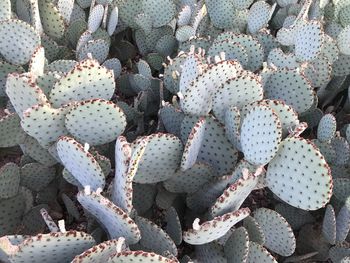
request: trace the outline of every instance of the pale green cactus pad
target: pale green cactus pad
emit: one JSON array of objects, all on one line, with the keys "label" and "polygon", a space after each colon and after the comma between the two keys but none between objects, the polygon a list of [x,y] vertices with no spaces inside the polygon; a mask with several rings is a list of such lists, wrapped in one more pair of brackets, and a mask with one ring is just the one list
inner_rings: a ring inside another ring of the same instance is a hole
[{"label": "pale green cactus pad", "polygon": [[44,47],[40,46],[34,51],[34,52],[29,62],[29,66],[28,71],[35,76],[39,76],[43,75],[45,66],[45,51]]},{"label": "pale green cactus pad", "polygon": [[57,143],[57,152],[60,159],[62,163],[69,172],[84,186],[90,186],[92,190],[96,190],[99,188],[103,188],[105,184],[105,177],[102,170],[100,166],[95,159],[89,152],[85,150],[83,145],[82,145],[72,138],[68,137],[61,137]]},{"label": "pale green cactus pad", "polygon": [[63,37],[66,27],[65,23],[64,18],[57,8],[53,3],[48,0],[39,0],[38,3],[39,4],[40,16],[42,23],[43,28],[46,34],[52,38],[55,39],[59,39]]},{"label": "pale green cactus pad", "polygon": [[6,115],[0,119],[0,147],[11,147],[15,146],[24,142],[26,135],[26,134],[21,127],[20,123],[20,119],[18,115],[16,113],[13,113]]},{"label": "pale green cactus pad", "polygon": [[91,9],[88,20],[88,30],[92,32],[92,33],[96,31],[100,26],[102,22],[103,19],[104,9],[103,5],[99,4],[98,4]]},{"label": "pale green cactus pad", "polygon": [[0,53],[9,63],[17,65],[22,65],[28,63],[32,55],[36,49],[40,44],[41,40],[39,35],[36,32],[30,25],[23,21],[15,19],[8,19],[0,22],[0,34],[4,36],[2,38],[0,41]]},{"label": "pale green cactus pad", "polygon": [[298,60],[303,61],[309,61],[314,59],[318,56],[321,51],[322,46],[323,42],[323,35],[324,35],[322,26],[320,22],[315,20],[313,21],[304,21],[300,23],[296,26],[295,39],[295,54]]},{"label": "pale green cactus pad", "polygon": [[350,146],[348,142],[345,138],[336,136],[332,139],[331,144],[336,153],[335,164],[340,165],[345,165],[348,161],[350,157]]},{"label": "pale green cactus pad", "polygon": [[42,164],[47,166],[51,166],[57,163],[58,161],[49,153],[47,149],[43,148],[33,137],[27,136],[24,141],[24,143],[20,145],[23,152],[25,154],[29,156],[36,161]]},{"label": "pale green cactus pad", "polygon": [[205,222],[199,226],[194,224],[194,228],[183,232],[183,240],[187,243],[194,245],[199,245],[208,243],[221,237],[226,234],[227,231],[233,226],[245,218],[250,214],[250,210],[247,208],[242,208],[242,209],[222,215],[223,216],[215,217],[213,220]]},{"label": "pale green cactus pad", "polygon": [[250,33],[254,34],[258,32],[261,29],[267,26],[269,20],[270,20],[273,10],[269,4],[264,1],[257,1],[250,7],[248,15],[247,26]]},{"label": "pale green cactus pad", "polygon": [[272,251],[284,256],[289,256],[293,254],[295,250],[296,246],[296,242],[295,237],[293,231],[291,227],[285,219],[279,214],[273,210],[265,208],[260,208],[254,212],[254,217],[258,223],[264,233],[265,239],[264,246]]},{"label": "pale green cactus pad", "polygon": [[226,110],[225,115],[225,134],[228,139],[235,148],[241,151],[242,151],[240,139],[240,132],[241,120],[240,113],[238,108],[233,106],[231,106]]},{"label": "pale green cactus pad", "polygon": [[[231,145],[225,135],[225,130],[222,124],[212,117],[206,117],[206,121],[204,139],[197,158],[197,162],[205,162],[211,165],[219,175],[224,175],[232,171],[236,163],[237,159],[237,152],[235,148]],[[181,137],[183,141],[186,141],[191,130],[197,120],[198,117],[186,116],[183,121],[181,127]]]},{"label": "pale green cactus pad", "polygon": [[170,207],[167,211],[165,217],[165,221],[167,222],[166,229],[165,229],[168,234],[172,239],[176,245],[180,245],[182,241],[182,228],[180,220],[177,212],[175,208],[174,207]]},{"label": "pale green cactus pad", "polygon": [[11,262],[15,262],[19,263],[24,262],[29,262],[33,263],[38,262],[51,262],[56,263],[69,261],[73,259],[75,255],[76,255],[95,245],[93,237],[88,234],[81,232],[69,231],[61,234],[60,232],[45,234],[39,234],[36,236],[27,238],[22,242],[18,245],[18,251],[11,255],[10,258]]},{"label": "pale green cactus pad", "polygon": [[227,262],[226,257],[225,259],[224,251],[222,246],[216,242],[213,242],[201,245],[197,245],[195,246],[195,250],[196,260],[204,263],[217,262]]},{"label": "pale green cactus pad", "polygon": [[280,100],[267,100],[269,99],[261,101],[263,104],[267,104],[277,115],[281,123],[282,129],[282,135],[283,137],[287,136],[291,128],[295,127],[299,124],[298,115],[294,109],[290,106]]},{"label": "pale green cactus pad", "polygon": [[81,48],[78,52],[77,55],[77,59],[78,61],[82,61],[88,58],[90,53],[92,58],[97,60],[100,63],[102,63],[107,59],[109,50],[109,43],[103,39],[98,39],[96,40],[91,40],[86,43]]},{"label": "pale green cactus pad", "polygon": [[119,12],[118,6],[115,6],[111,11],[108,19],[107,30],[108,34],[111,36],[112,36],[118,24]]},{"label": "pale green cactus pad", "polygon": [[25,74],[20,74],[14,73],[9,75],[8,76],[6,86],[6,92],[11,101],[13,106],[20,118],[22,118],[23,112],[29,108],[37,104],[48,104],[48,101],[45,95],[39,87],[35,83],[32,77]]},{"label": "pale green cactus pad", "polygon": [[330,114],[325,114],[321,119],[318,126],[317,133],[317,139],[321,141],[321,142],[325,142],[329,141],[334,137],[336,130],[336,120],[334,116]]},{"label": "pale green cactus pad", "polygon": [[[311,86],[309,82],[305,76],[296,70],[283,68],[279,69],[271,74],[264,87],[265,95],[267,98],[272,99],[283,100],[287,104],[291,106],[299,113],[305,112],[307,110],[312,106],[314,99],[314,94]],[[293,91],[293,94],[290,92]]]},{"label": "pale green cactus pad", "polygon": [[187,140],[186,144],[185,144],[183,153],[180,166],[183,171],[184,171],[192,167],[195,163],[197,159],[204,137],[205,131],[206,119],[204,118],[200,118],[195,124],[190,133]]},{"label": "pale green cactus pad", "polygon": [[294,207],[284,203],[280,203],[275,206],[275,211],[277,212],[285,218],[294,230],[299,230],[303,225],[312,223],[316,220],[315,219],[310,213],[310,212],[300,209]]},{"label": "pale green cactus pad", "polygon": [[245,68],[248,64],[248,55],[244,47],[240,44],[236,42],[231,41],[228,39],[220,41],[218,41],[214,42],[211,46],[208,51],[208,55],[212,57],[217,56],[219,56],[221,52],[225,52],[225,59],[228,60],[235,60],[239,61]]},{"label": "pale green cactus pad", "polygon": [[265,242],[266,241],[263,229],[262,228],[254,217],[250,216],[247,216],[243,221],[243,225],[244,227],[247,231],[249,236],[249,240],[257,243],[261,245],[263,245]]},{"label": "pale green cactus pad", "polygon": [[73,263],[84,263],[107,262],[110,257],[115,254],[120,241],[117,239],[111,239],[113,240],[108,240],[92,247],[86,250],[82,253],[79,255],[75,256],[75,258],[70,262]]},{"label": "pale green cactus pad", "polygon": [[[266,181],[269,188],[280,198],[289,204],[296,207],[307,210],[315,210],[325,205],[329,200],[332,194],[332,178],[330,173],[330,169],[324,158],[317,148],[310,142],[301,138],[287,138],[282,142],[278,151],[274,159],[269,164],[266,176]],[[284,161],[288,159],[288,164]]]},{"label": "pale green cactus pad", "polygon": [[113,70],[114,76],[115,79],[119,77],[122,71],[122,67],[120,62],[119,59],[115,58],[110,58],[112,59],[108,59],[101,65],[103,66],[110,70]]},{"label": "pale green cactus pad", "polygon": [[[132,154],[132,150],[130,145],[127,141],[125,137],[119,136],[116,141],[115,148],[115,161],[116,165],[111,197],[112,202],[119,207],[125,211],[129,213],[132,208],[132,199],[133,195],[132,182],[133,177],[132,170],[133,166],[130,166],[130,162]],[[128,172],[131,171],[131,173]]]},{"label": "pale green cactus pad", "polygon": [[340,210],[337,216],[336,221],[336,241],[338,242],[344,242],[349,232],[350,226],[350,198],[347,198],[347,199],[344,205]]},{"label": "pale green cactus pad", "polygon": [[249,244],[249,251],[248,258],[247,262],[252,262],[271,263],[277,263],[277,260],[271,255],[269,251],[262,246],[257,243],[250,241]]},{"label": "pale green cactus pad", "polygon": [[280,48],[275,48],[270,51],[267,58],[267,62],[269,66],[274,66],[278,68],[283,68],[294,69],[298,67],[299,65],[299,63],[298,63],[294,53],[284,53],[282,49]]},{"label": "pale green cactus pad", "polygon": [[126,117],[122,110],[115,104],[110,101],[99,99],[89,100],[83,101],[73,106],[72,108],[65,117],[65,124],[69,132],[80,141],[92,145],[101,145],[112,141],[124,132],[126,125]]},{"label": "pale green cactus pad", "polygon": [[165,104],[159,111],[159,115],[165,128],[167,132],[171,133],[178,137],[182,136],[181,135],[181,124],[185,116],[183,112],[181,110],[177,109],[169,103],[165,103]]},{"label": "pale green cactus pad", "polygon": [[282,129],[280,121],[276,113],[268,106],[261,105],[253,108],[249,112],[244,118],[241,129],[241,143],[243,152],[246,160],[255,165],[264,165],[270,162],[276,154],[282,137]]},{"label": "pale green cactus pad", "polygon": [[235,11],[234,0],[228,1],[222,0],[218,1],[212,0],[206,1],[206,3],[207,8],[210,19],[215,27],[223,29],[224,28],[230,28],[234,26],[234,25]]},{"label": "pale green cactus pad", "polygon": [[135,223],[123,210],[116,206],[106,198],[99,194],[92,192],[91,193],[79,192],[77,198],[80,203],[107,231],[111,239],[115,238],[124,237],[128,244],[135,244],[141,239],[139,227]]},{"label": "pale green cactus pad", "polygon": [[78,101],[97,98],[109,100],[113,95],[115,88],[115,83],[112,71],[100,66],[96,60],[84,60],[76,65],[74,68],[55,84],[50,94],[50,100],[55,108],[65,104],[66,104],[72,101]]},{"label": "pale green cactus pad", "polygon": [[263,99],[263,89],[261,81],[256,75],[248,71],[244,71],[236,77],[228,80],[219,87],[213,97],[213,111],[216,117],[222,122],[224,122],[225,112],[229,106],[234,106],[240,109],[245,105],[255,101]]},{"label": "pale green cactus pad", "polygon": [[170,134],[159,133],[148,136],[140,138],[136,143],[143,140],[146,142],[146,147],[144,153],[138,158],[141,158],[140,162],[136,168],[137,170],[135,175],[133,181],[137,183],[153,183],[167,180],[174,174],[181,161],[181,157],[183,149],[180,139],[175,136]]},{"label": "pale green cactus pad", "polygon": [[194,54],[189,54],[184,62],[181,66],[181,72],[179,84],[179,90],[180,92],[184,92],[188,87],[191,83],[193,81],[200,75],[203,69],[204,64],[203,66],[201,59],[198,55]]},{"label": "pale green cactus pad", "polygon": [[80,216],[78,209],[72,200],[67,195],[63,193],[61,197],[64,204],[66,208],[69,215],[73,217],[77,220],[79,220]]},{"label": "pale green cactus pad", "polygon": [[45,67],[45,71],[55,71],[60,72],[67,73],[73,69],[77,64],[77,62],[73,60],[56,60],[54,61]]},{"label": "pale green cactus pad", "polygon": [[346,243],[341,243],[334,246],[329,250],[329,258],[335,263],[341,262],[341,260],[345,257],[350,256],[350,248],[348,244]]},{"label": "pale green cactus pad", "polygon": [[195,116],[207,115],[211,109],[212,101],[212,97],[216,89],[222,84],[229,79],[236,77],[241,67],[237,62],[233,61],[223,61],[216,64],[213,64],[200,75],[182,92],[183,98],[180,98],[181,106],[182,110],[187,114],[197,115]]},{"label": "pale green cactus pad", "polygon": [[54,178],[55,176],[55,170],[52,166],[50,168],[38,163],[30,163],[23,166],[20,171],[21,177],[21,185],[26,187],[31,190],[37,192],[44,189]]},{"label": "pale green cactus pad", "polygon": [[0,21],[5,20],[7,20],[11,18],[11,1],[9,0],[6,0],[2,1],[2,2],[0,6]]},{"label": "pale green cactus pad", "polygon": [[23,117],[21,123],[23,130],[28,134],[33,137],[44,147],[49,147],[50,143],[54,142],[61,136],[67,135],[68,131],[65,126],[65,117],[67,113],[72,106],[71,105],[67,105],[58,109],[54,109],[48,104],[38,104],[40,105],[35,105],[28,109],[23,113]]},{"label": "pale green cactus pad", "polygon": [[151,208],[154,203],[154,202],[157,192],[155,185],[151,184],[141,184],[133,183],[133,206],[140,216],[141,215],[143,214]]},{"label": "pale green cactus pad", "polygon": [[20,170],[18,166],[14,163],[8,162],[0,168],[0,199],[9,198],[16,196],[19,190],[20,176]]},{"label": "pale green cactus pad", "polygon": [[229,212],[238,210],[253,189],[254,190],[258,183],[259,177],[253,174],[249,173],[248,169],[243,171],[243,176],[234,183],[229,186],[221,195],[210,209],[210,213],[213,217],[222,215]]},{"label": "pale green cactus pad", "polygon": [[334,245],[336,241],[336,218],[334,208],[330,204],[326,206],[325,214],[323,220],[322,229],[322,233],[324,237],[330,244]]},{"label": "pale green cactus pad", "polygon": [[348,191],[350,184],[350,179],[348,178],[335,178],[333,182],[334,182],[334,187],[333,191],[334,193],[334,197],[338,199],[338,200],[345,203],[349,195],[349,189]]},{"label": "pale green cactus pad", "polygon": [[337,44],[340,52],[345,55],[350,55],[349,48],[350,48],[349,44],[350,40],[350,25],[346,25],[348,26],[344,27],[337,37]]},{"label": "pale green cactus pad", "polygon": [[169,179],[163,182],[164,187],[170,192],[179,193],[193,193],[197,191],[203,184],[207,183],[210,179],[214,177],[212,169],[208,164],[204,163],[195,163],[193,166],[185,171],[178,171]]},{"label": "pale green cactus pad", "polygon": [[123,252],[117,253],[111,257],[108,261],[108,263],[128,263],[136,260],[137,262],[144,263],[177,263],[178,261],[170,259],[154,253],[153,252],[137,251],[125,251]]},{"label": "pale green cactus pad", "polygon": [[157,193],[155,200],[155,204],[156,204],[158,208],[166,210],[170,208],[170,207],[174,205],[174,203],[175,199],[179,196],[175,193],[173,193],[168,191],[164,188],[160,186],[157,190],[158,190]]},{"label": "pale green cactus pad", "polygon": [[168,250],[171,253],[176,256],[177,254],[177,250],[176,246],[174,242],[167,233],[158,226],[151,221],[145,218],[139,216],[134,219],[141,233],[141,237],[140,244],[144,247],[156,253],[161,254]]},{"label": "pale green cactus pad", "polygon": [[175,3],[171,0],[160,1],[154,0],[142,0],[142,7],[146,14],[150,16],[152,18],[153,26],[155,27],[159,27],[163,26],[167,24],[174,18],[175,14]]},{"label": "pale green cactus pad", "polygon": [[22,219],[22,217],[25,211],[25,200],[22,194],[20,193],[15,196],[7,199],[1,199],[0,202],[0,212],[2,216],[0,219],[0,235],[2,236],[8,234],[13,234],[17,231],[16,230]]},{"label": "pale green cactus pad", "polygon": [[226,257],[228,261],[226,262],[235,263],[246,263],[248,259],[249,247],[249,238],[247,230],[243,227],[238,227],[240,228],[235,229],[229,238],[226,242],[224,246],[225,257]]},{"label": "pale green cactus pad", "polygon": [[9,73],[15,73],[13,72],[22,73],[24,72],[24,69],[20,66],[13,65],[4,61],[0,61],[0,96],[2,97],[6,96],[6,91],[5,93],[7,77]]}]

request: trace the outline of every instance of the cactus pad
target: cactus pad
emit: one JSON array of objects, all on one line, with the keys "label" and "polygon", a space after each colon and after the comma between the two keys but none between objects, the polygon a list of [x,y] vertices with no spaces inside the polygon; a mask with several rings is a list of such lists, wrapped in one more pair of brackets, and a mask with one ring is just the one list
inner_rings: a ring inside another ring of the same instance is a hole
[{"label": "cactus pad", "polygon": [[326,206],[325,214],[323,220],[322,229],[322,233],[324,237],[330,244],[334,245],[336,241],[336,218],[334,208],[330,204]]},{"label": "cactus pad", "polygon": [[231,61],[225,61],[217,63],[211,66],[200,75],[183,91],[183,99],[180,100],[182,109],[185,113],[194,115],[199,116],[203,115],[207,115],[211,109],[212,101],[212,97],[217,87],[218,87],[227,80],[236,77],[240,67],[237,62]]},{"label": "cactus pad", "polygon": [[115,84],[112,71],[100,66],[98,62],[94,60],[84,60],[75,66],[74,68],[55,84],[50,94],[50,100],[55,108],[70,102],[98,98],[107,100],[111,98],[114,92]]},{"label": "cactus pad", "polygon": [[[275,158],[269,164],[266,176],[266,181],[269,188],[280,198],[289,204],[293,206],[307,210],[315,210],[325,205],[329,200],[332,193],[332,179],[330,174],[330,170],[322,155],[311,142],[301,138],[286,138],[281,144]],[[288,159],[288,164],[284,161]]]},{"label": "cactus pad", "polygon": [[168,134],[158,133],[139,139],[146,141],[146,148],[143,154],[138,158],[141,158],[139,165],[138,165],[136,173],[133,179],[134,182],[141,183],[153,183],[166,180],[172,176],[179,165],[181,161],[181,157],[183,148],[182,144],[179,138],[175,137],[174,135]]},{"label": "cactus pad", "polygon": [[79,50],[77,54],[77,57],[78,61],[81,61],[88,58],[90,53],[92,58],[97,60],[99,63],[103,63],[106,59],[108,56],[109,48],[109,44],[106,40],[102,39],[99,39],[95,40],[91,40],[86,43]]},{"label": "cactus pad", "polygon": [[175,5],[173,1],[171,0],[160,1],[154,0],[142,0],[142,7],[146,14],[150,16],[152,19],[154,28],[155,27],[160,27],[165,25],[171,21],[174,18],[175,14]]},{"label": "cactus pad", "polygon": [[263,98],[263,89],[261,81],[256,75],[248,71],[244,71],[238,76],[228,80],[219,87],[213,98],[213,111],[215,115],[220,121],[224,122],[225,113],[226,109],[230,106],[234,106],[239,109],[245,105]]},{"label": "cactus pad", "polygon": [[219,56],[221,52],[225,52],[225,59],[230,60],[238,60],[242,65],[242,66],[246,67],[248,63],[248,55],[244,47],[240,44],[227,39],[222,41],[217,41],[212,44],[208,51],[208,55],[213,57],[215,56]]},{"label": "cactus pad", "polygon": [[178,137],[182,136],[180,131],[181,129],[181,124],[184,118],[184,113],[176,108],[170,104],[166,104],[159,110],[159,114],[163,124],[167,132],[171,133]]},{"label": "cactus pad", "polygon": [[289,256],[294,253],[296,246],[296,242],[295,237],[293,231],[291,227],[285,219],[279,214],[273,210],[268,209],[264,208],[260,208],[254,212],[254,217],[263,231],[264,232],[265,240],[264,246],[277,253],[284,256]]},{"label": "cactus pad", "polygon": [[314,94],[311,86],[309,82],[304,75],[300,73],[296,70],[291,70],[285,68],[279,69],[271,74],[270,78],[268,79],[264,88],[265,90],[265,96],[270,99],[283,100],[287,104],[291,106],[299,113],[305,112],[307,110],[311,107],[314,101]]},{"label": "cactus pad", "polygon": [[119,244],[119,240],[115,239],[111,239],[113,240],[108,240],[90,248],[86,250],[82,253],[79,255],[75,256],[71,263],[85,263],[104,262],[108,262],[109,257],[110,257],[114,254],[115,254],[117,248]]},{"label": "cactus pad", "polygon": [[193,166],[185,171],[177,171],[171,178],[163,182],[165,188],[169,191],[175,193],[193,193],[212,178],[213,178],[213,172],[209,165],[202,163],[195,163]]},{"label": "cactus pad", "polygon": [[80,253],[94,245],[95,243],[94,239],[88,234],[82,232],[70,231],[69,232],[61,233],[38,234],[37,236],[27,238],[22,242],[18,246],[18,251],[13,254],[10,258],[12,263],[13,262],[19,263],[24,262],[30,262],[32,263],[40,261],[44,261],[56,263],[62,262],[73,259],[75,255]]},{"label": "cactus pad", "polygon": [[0,219],[0,235],[2,236],[8,234],[14,234],[16,230],[22,219],[22,217],[25,211],[25,200],[22,194],[17,194],[16,196],[6,199],[1,199],[0,202],[0,212],[2,216]]},{"label": "cactus pad", "polygon": [[20,118],[22,118],[23,112],[32,106],[41,103],[46,104],[48,103],[47,99],[45,95],[39,87],[34,83],[34,79],[24,74],[13,73],[8,76],[6,86],[6,92],[11,101],[13,106]]},{"label": "cactus pad", "polygon": [[242,208],[242,209],[216,217],[213,220],[205,222],[198,226],[193,229],[183,232],[183,238],[185,242],[194,245],[199,245],[203,244],[208,243],[225,235],[228,230],[237,223],[242,220],[250,214],[250,210],[247,208]]},{"label": "cactus pad", "polygon": [[47,149],[43,148],[33,137],[27,136],[21,146],[23,153],[29,156],[36,161],[47,166],[51,166],[57,163],[58,162],[55,158],[51,156]]},{"label": "cactus pad", "polygon": [[92,32],[92,33],[96,31],[100,26],[102,22],[104,13],[104,9],[103,5],[99,4],[95,6],[94,6],[91,11],[89,15],[88,22],[88,30]]},{"label": "cactus pad", "polygon": [[344,27],[337,37],[337,44],[340,52],[345,55],[350,55],[349,48],[350,48],[349,44],[350,40],[350,25]]},{"label": "cactus pad", "polygon": [[174,207],[170,207],[167,211],[165,216],[165,220],[167,223],[166,229],[165,229],[168,234],[172,239],[176,245],[180,245],[182,241],[182,228],[180,220],[177,212],[175,208]]},{"label": "cactus pad", "polygon": [[[209,164],[217,171],[219,175],[224,175],[232,171],[236,163],[237,159],[237,152],[229,142],[225,135],[225,131],[223,126],[215,119],[211,117],[206,117],[206,124],[204,137],[202,145],[198,156],[197,161],[201,162],[205,162]],[[181,138],[185,141],[194,124],[197,119],[196,117],[187,117],[189,118],[184,118],[181,129]]]},{"label": "cactus pad", "polygon": [[323,35],[324,35],[321,23],[318,21],[305,21],[297,25],[295,33],[295,55],[299,61],[309,61],[314,59],[318,56],[321,51],[322,46],[323,42]]},{"label": "cactus pad", "polygon": [[137,251],[125,251],[123,252],[117,253],[109,259],[108,263],[128,263],[136,260],[137,262],[144,263],[177,263],[177,261],[170,259],[154,253],[153,252]]},{"label": "cactus pad", "polygon": [[177,250],[176,246],[174,242],[165,231],[155,224],[149,220],[145,218],[140,217],[136,217],[135,221],[139,228],[141,232],[141,237],[140,244],[146,248],[160,254],[165,253],[163,252],[168,251],[176,256],[177,254]]},{"label": "cactus pad", "polygon": [[9,198],[16,196],[19,190],[20,176],[20,170],[18,166],[14,163],[9,162],[4,165],[0,168],[0,199]]},{"label": "cactus pad", "polygon": [[140,231],[135,223],[123,210],[116,206],[107,199],[101,195],[94,192],[90,193],[78,192],[77,198],[81,205],[91,214],[95,217],[108,232],[111,239],[115,238],[124,237],[128,244],[134,244],[138,242],[140,238]]},{"label": "cactus pad", "polygon": [[222,215],[229,212],[238,210],[252,190],[254,190],[258,182],[259,177],[252,174],[247,170],[243,171],[243,176],[239,179],[233,184],[228,187],[216,201],[210,210],[210,213],[213,217]]},{"label": "cactus pad", "polygon": [[133,168],[129,166],[132,153],[132,150],[130,145],[123,136],[119,136],[116,141],[115,150],[115,164],[116,162],[115,174],[111,198],[114,204],[115,204],[126,212],[130,212],[132,208],[132,199],[133,195],[132,190],[132,174],[128,173]]},{"label": "cactus pad", "polygon": [[184,149],[181,162],[181,169],[184,171],[192,167],[195,163],[197,159],[204,137],[206,121],[205,118],[200,118],[198,122],[196,122],[189,135],[186,143]]},{"label": "cactus pad", "polygon": [[250,241],[249,243],[249,247],[248,262],[253,262],[272,263],[277,263],[276,259],[271,255],[269,251],[262,246],[257,243]]},{"label": "cactus pad", "polygon": [[238,227],[240,228],[235,229],[229,238],[226,242],[224,246],[225,257],[228,259],[228,262],[235,263],[246,263],[248,258],[249,248],[249,238],[247,230],[243,227]]},{"label": "cactus pad", "polygon": [[91,145],[99,145],[107,143],[113,140],[123,133],[126,126],[126,117],[120,108],[115,103],[100,99],[94,99],[81,102],[73,107],[66,116],[65,123],[68,131],[80,141],[89,143]]},{"label": "cactus pad", "polygon": [[350,226],[350,198],[348,198],[345,203],[340,210],[337,216],[336,221],[336,241],[338,242],[344,242],[349,232]]},{"label": "cactus pad", "polygon": [[57,143],[57,149],[58,155],[66,169],[84,186],[91,186],[91,189],[96,190],[99,188],[103,188],[105,184],[105,177],[100,166],[95,159],[89,152],[85,151],[83,146],[79,143],[73,139],[69,137],[61,137]]},{"label": "cactus pad", "polygon": [[241,140],[242,150],[245,156],[245,159],[251,163],[257,165],[264,165],[268,163],[275,155],[278,149],[281,139],[282,133],[282,129],[280,121],[276,113],[268,106],[261,105],[253,108],[246,116],[243,121],[241,129]]},{"label": "cactus pad", "polygon": [[17,65],[22,65],[28,63],[32,55],[40,44],[41,40],[40,37],[31,26],[21,20],[11,19],[8,20],[2,21],[0,23],[0,34],[4,36],[2,38],[0,41],[0,54],[10,63]]},{"label": "cactus pad", "polygon": [[54,178],[55,176],[55,169],[46,167],[44,165],[37,163],[30,163],[23,166],[20,171],[21,173],[21,185],[26,187],[33,191],[37,192],[44,189]]},{"label": "cactus pad", "polygon": [[264,1],[257,1],[251,6],[249,10],[247,24],[249,32],[253,34],[257,33],[259,30],[267,26],[268,22],[270,19],[273,11],[270,5]]},{"label": "cactus pad", "polygon": [[33,106],[24,112],[21,124],[25,132],[36,139],[43,147],[47,146],[52,142],[56,141],[59,137],[69,134],[65,126],[65,116],[69,110],[70,106],[68,105],[62,108],[56,109],[51,108],[48,104],[40,104]]},{"label": "cactus pad", "polygon": [[243,221],[243,225],[247,231],[249,236],[249,240],[257,243],[261,245],[263,245],[264,244],[266,239],[265,238],[264,232],[262,228],[254,217],[250,216],[247,216]]},{"label": "cactus pad", "polygon": [[12,147],[24,142],[26,135],[26,134],[22,129],[20,123],[20,119],[16,113],[12,113],[10,114],[5,116],[0,119],[0,147]]},{"label": "cactus pad", "polygon": [[321,142],[325,142],[329,141],[334,137],[336,130],[336,120],[334,116],[330,114],[325,114],[321,119],[318,126],[317,133],[317,137]]}]

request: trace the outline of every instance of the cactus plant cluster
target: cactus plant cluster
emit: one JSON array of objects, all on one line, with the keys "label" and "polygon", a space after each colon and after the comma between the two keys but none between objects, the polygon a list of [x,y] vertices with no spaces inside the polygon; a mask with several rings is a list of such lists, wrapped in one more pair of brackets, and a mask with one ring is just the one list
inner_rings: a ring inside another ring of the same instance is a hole
[{"label": "cactus plant cluster", "polygon": [[1,0],[0,8],[0,262],[168,262],[228,263],[317,262],[350,263],[350,104],[350,0],[344,0],[5,0]]}]

